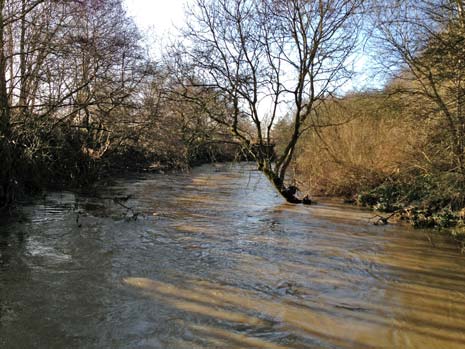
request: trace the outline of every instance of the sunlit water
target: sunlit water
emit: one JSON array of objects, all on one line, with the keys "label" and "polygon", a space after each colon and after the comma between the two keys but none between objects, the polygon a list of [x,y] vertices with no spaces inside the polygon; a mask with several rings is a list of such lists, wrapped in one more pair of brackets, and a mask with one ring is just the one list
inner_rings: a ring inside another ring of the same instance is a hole
[{"label": "sunlit water", "polygon": [[[24,208],[23,222],[6,222],[0,226],[0,348],[366,348],[465,348],[465,258],[459,255],[455,247],[435,238],[432,245],[425,232],[411,230],[403,226],[375,227],[368,222],[373,213],[328,203],[310,207],[285,204],[260,173],[238,165],[219,165],[198,167],[189,175],[150,175],[134,180],[125,180],[90,197],[61,193],[53,194]],[[131,195],[130,199],[119,204],[113,198]]]}]

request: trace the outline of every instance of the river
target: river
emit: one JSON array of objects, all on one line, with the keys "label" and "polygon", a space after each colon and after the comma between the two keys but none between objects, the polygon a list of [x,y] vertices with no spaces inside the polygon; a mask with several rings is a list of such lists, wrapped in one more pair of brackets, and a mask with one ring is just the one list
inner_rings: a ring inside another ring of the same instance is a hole
[{"label": "river", "polygon": [[346,348],[465,348],[465,260],[454,246],[425,232],[398,225],[379,227],[369,223],[371,212],[327,202],[312,206],[292,205],[284,202],[261,174],[247,165],[204,165],[187,174],[148,174],[135,179],[118,180],[114,186],[100,189],[96,195],[76,195],[68,192],[52,193],[25,206],[20,219],[12,219],[0,225],[0,348]]}]

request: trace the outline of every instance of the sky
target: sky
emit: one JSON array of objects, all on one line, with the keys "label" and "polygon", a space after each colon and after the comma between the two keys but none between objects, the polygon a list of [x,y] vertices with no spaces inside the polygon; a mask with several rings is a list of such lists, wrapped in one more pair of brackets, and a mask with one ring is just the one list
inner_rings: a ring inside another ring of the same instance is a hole
[{"label": "sky", "polygon": [[135,21],[143,33],[149,31],[155,33],[158,37],[174,31],[175,26],[181,26],[184,20],[184,8],[186,0],[124,0],[129,14]]},{"label": "sky", "polygon": [[[176,34],[176,27],[181,27],[185,19],[184,14],[186,3],[191,0],[124,0],[128,13],[135,21],[140,30],[145,36],[150,49],[151,54],[155,59],[159,52],[163,52],[163,46],[167,43],[164,39],[170,34]],[[358,73],[351,82],[346,83],[342,90],[346,92],[352,90],[362,89],[365,87],[380,85],[377,81],[372,81],[366,72],[367,70],[368,57],[362,53],[358,52],[355,65],[355,69]]]}]

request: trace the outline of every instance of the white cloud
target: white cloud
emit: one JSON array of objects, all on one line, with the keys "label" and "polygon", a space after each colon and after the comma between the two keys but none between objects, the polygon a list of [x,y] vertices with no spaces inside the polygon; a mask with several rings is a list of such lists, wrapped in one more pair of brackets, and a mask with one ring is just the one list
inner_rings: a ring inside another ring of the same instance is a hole
[{"label": "white cloud", "polygon": [[136,23],[143,32],[150,30],[155,32],[159,36],[172,32],[173,32],[176,26],[182,26],[184,19],[184,8],[185,0],[125,0],[125,2],[129,16],[133,17]]}]

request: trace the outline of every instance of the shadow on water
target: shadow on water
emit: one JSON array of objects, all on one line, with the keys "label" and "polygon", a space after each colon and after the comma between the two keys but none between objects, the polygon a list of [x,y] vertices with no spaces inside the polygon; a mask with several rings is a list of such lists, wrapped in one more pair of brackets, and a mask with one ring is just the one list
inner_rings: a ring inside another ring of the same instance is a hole
[{"label": "shadow on water", "polygon": [[261,174],[245,166],[216,165],[197,168],[192,173],[168,176],[148,175],[144,178],[120,181],[92,196],[78,196],[68,193],[50,194],[46,199],[25,208],[26,222],[11,222],[0,226],[0,348],[40,347],[49,348],[284,348],[465,348],[465,292],[464,260],[446,241],[437,241],[437,248],[432,248],[423,233],[400,226],[375,227],[367,223],[372,213],[328,203],[310,207],[285,204]]}]

